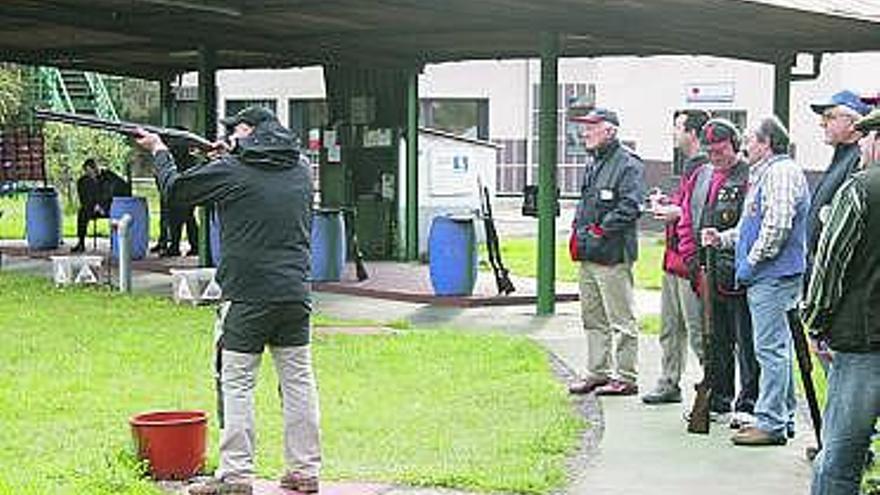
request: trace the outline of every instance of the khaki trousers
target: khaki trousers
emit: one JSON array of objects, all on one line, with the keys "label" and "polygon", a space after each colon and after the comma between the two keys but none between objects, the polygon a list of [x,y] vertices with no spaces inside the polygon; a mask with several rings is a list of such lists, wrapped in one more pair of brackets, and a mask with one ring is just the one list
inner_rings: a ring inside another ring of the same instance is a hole
[{"label": "khaki trousers", "polygon": [[634,313],[632,263],[625,263],[609,266],[583,261],[580,268],[580,296],[583,327],[587,338],[588,348],[587,374],[591,377],[619,378],[628,382],[635,383],[637,379],[638,333],[638,326]]},{"label": "khaki trousers", "polygon": [[662,388],[678,389],[681,377],[686,368],[688,342],[702,363],[703,356],[702,341],[702,302],[688,280],[669,273],[664,273],[662,281],[661,306],[661,326],[659,341],[662,350],[661,375],[658,386]]}]

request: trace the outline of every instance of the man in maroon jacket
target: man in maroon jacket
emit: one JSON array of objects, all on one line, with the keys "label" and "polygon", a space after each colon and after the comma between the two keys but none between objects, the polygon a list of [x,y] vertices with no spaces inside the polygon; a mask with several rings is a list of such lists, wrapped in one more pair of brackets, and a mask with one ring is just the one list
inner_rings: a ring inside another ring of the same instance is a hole
[{"label": "man in maroon jacket", "polygon": [[662,282],[661,307],[662,324],[659,339],[662,348],[661,375],[656,388],[641,398],[645,404],[677,403],[682,400],[679,383],[687,363],[687,345],[689,340],[693,351],[702,359],[701,337],[702,319],[702,304],[689,279],[688,265],[679,250],[678,224],[681,219],[683,188],[689,181],[693,172],[708,161],[708,157],[702,152],[700,141],[700,131],[709,118],[708,113],[702,110],[684,110],[675,115],[675,128],[676,146],[684,158],[679,184],[675,191],[669,196],[658,195],[652,196],[653,217],[666,223],[666,241],[663,264],[664,274]]}]

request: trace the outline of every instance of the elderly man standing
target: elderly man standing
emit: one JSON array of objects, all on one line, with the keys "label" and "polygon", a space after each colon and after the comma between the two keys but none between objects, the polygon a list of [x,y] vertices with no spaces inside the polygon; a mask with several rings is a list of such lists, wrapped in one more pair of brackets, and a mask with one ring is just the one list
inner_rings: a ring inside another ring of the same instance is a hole
[{"label": "elderly man standing", "polygon": [[810,108],[821,117],[821,125],[824,130],[825,142],[834,148],[833,158],[821,180],[815,188],[808,217],[807,232],[807,266],[809,272],[822,228],[820,213],[823,207],[827,206],[842,183],[859,169],[860,158],[859,141],[861,134],[854,126],[854,122],[870,111],[870,107],[851,91],[845,90],[835,94],[827,101],[813,103]]},{"label": "elderly man standing", "polygon": [[788,131],[777,117],[762,118],[747,137],[748,158],[751,166],[748,189],[743,214],[736,228],[720,233],[713,229],[703,230],[703,240],[707,243],[736,244],[736,281],[746,287],[753,327],[755,351],[760,370],[758,399],[755,406],[756,424],[742,427],[732,438],[733,444],[756,446],[785,444],[794,431],[793,417],[795,405],[792,360],[792,339],[786,312],[796,307],[801,292],[802,276],[805,269],[805,244],[806,218],[810,202],[809,191],[803,171],[787,154],[789,143]]},{"label": "elderly man standing", "polygon": [[[831,202],[827,225],[821,233],[816,254],[816,265],[808,285],[804,316],[806,325],[813,329],[814,336],[828,340],[834,353],[828,384],[828,398],[825,408],[822,450],[816,459],[811,495],[845,495],[858,493],[866,456],[875,424],[880,414],[880,330],[880,237],[869,234],[880,231],[880,167],[873,165],[844,182]],[[862,162],[868,165],[880,158],[876,153],[877,130],[880,126],[880,109],[856,123],[864,130]]]},{"label": "elderly man standing", "polygon": [[580,394],[594,392],[604,395],[637,395],[638,327],[634,312],[632,265],[636,260],[638,247],[636,225],[644,195],[643,164],[640,158],[618,141],[619,120],[615,112],[595,107],[584,115],[570,118],[583,125],[582,134],[586,149],[593,155],[594,161],[586,170],[570,242],[572,260],[580,261],[580,295],[583,325],[587,338],[589,350],[586,377],[568,387],[571,393]]},{"label": "elderly man standing", "polygon": [[702,359],[701,337],[702,321],[702,304],[690,281],[688,264],[680,251],[680,238],[677,227],[681,220],[684,190],[693,173],[709,160],[701,150],[700,131],[710,117],[705,110],[686,110],[675,115],[675,126],[676,146],[685,158],[678,188],[654,209],[655,218],[665,223],[666,243],[664,252],[661,303],[661,330],[659,338],[662,350],[661,367],[661,376],[655,389],[641,398],[645,404],[679,403],[682,397],[679,383],[687,361],[687,346],[689,338],[694,352]]}]

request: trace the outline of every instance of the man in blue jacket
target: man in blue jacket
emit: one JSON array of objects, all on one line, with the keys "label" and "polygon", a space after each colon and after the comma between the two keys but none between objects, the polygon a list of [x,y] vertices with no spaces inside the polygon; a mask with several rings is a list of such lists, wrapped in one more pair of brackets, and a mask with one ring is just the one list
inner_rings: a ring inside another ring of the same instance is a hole
[{"label": "man in blue jacket", "polygon": [[788,155],[789,140],[788,131],[777,117],[762,118],[747,137],[747,150],[750,167],[749,186],[738,227],[720,233],[714,229],[703,230],[704,243],[736,246],[736,282],[745,287],[753,326],[755,353],[760,369],[758,398],[754,408],[755,424],[742,427],[732,438],[733,444],[756,446],[785,444],[794,433],[794,411],[795,407],[791,334],[786,313],[796,306],[801,292],[802,277],[805,269],[805,247],[806,219],[810,202],[809,191],[803,171]]},{"label": "man in blue jacket", "polygon": [[582,394],[595,391],[602,395],[637,395],[638,327],[634,312],[632,264],[636,261],[638,247],[636,226],[644,196],[643,167],[641,159],[619,142],[617,134],[620,123],[616,112],[595,107],[584,115],[572,116],[571,120],[583,124],[582,133],[586,149],[593,155],[593,162],[587,167],[570,239],[570,253],[573,260],[580,261],[580,296],[583,324],[589,347],[586,377],[568,387],[571,393]]}]

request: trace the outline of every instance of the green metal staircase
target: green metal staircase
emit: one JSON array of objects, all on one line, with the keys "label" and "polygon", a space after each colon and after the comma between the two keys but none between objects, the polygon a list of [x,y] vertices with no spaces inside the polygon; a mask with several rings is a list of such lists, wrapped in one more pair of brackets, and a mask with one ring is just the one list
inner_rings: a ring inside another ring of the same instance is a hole
[{"label": "green metal staircase", "polygon": [[52,67],[40,67],[37,73],[40,92],[39,100],[53,110],[71,113],[90,115],[117,122],[119,118],[101,75],[97,73],[70,69],[60,69]]}]

